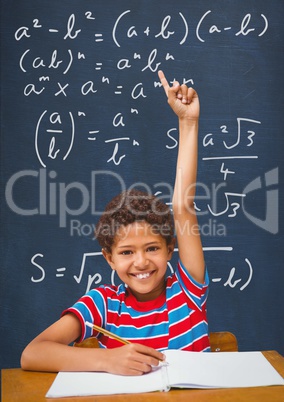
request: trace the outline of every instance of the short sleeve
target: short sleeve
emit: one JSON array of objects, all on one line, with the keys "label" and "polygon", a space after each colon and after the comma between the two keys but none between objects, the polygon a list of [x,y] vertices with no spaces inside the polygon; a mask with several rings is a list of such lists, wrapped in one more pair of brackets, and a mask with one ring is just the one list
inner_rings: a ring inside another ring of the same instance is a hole
[{"label": "short sleeve", "polygon": [[185,293],[191,302],[200,310],[202,310],[203,306],[207,299],[208,295],[209,276],[208,275],[207,266],[205,269],[205,279],[203,284],[199,283],[194,279],[183,265],[179,260],[178,265],[176,272],[176,276],[179,283]]},{"label": "short sleeve", "polygon": [[68,313],[72,313],[79,319],[81,326],[81,336],[78,340],[78,342],[82,342],[85,339],[92,336],[93,332],[92,328],[85,325],[87,321],[91,323],[102,327],[105,325],[106,309],[106,298],[104,292],[102,288],[98,288],[90,291],[82,297],[71,307],[63,311],[62,316]]}]

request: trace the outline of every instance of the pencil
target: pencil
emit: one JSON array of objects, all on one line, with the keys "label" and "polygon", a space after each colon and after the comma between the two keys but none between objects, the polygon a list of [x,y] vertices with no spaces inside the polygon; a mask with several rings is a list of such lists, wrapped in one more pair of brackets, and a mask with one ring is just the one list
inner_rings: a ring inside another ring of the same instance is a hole
[{"label": "pencil", "polygon": [[[86,326],[87,326],[95,330],[112,338],[122,343],[123,344],[130,344],[131,342],[123,338],[122,338],[115,334],[101,327],[86,321]],[[160,360],[160,364],[163,366],[167,366],[169,364],[164,360]]]},{"label": "pencil", "polygon": [[118,341],[122,343],[123,344],[130,344],[131,342],[127,340],[122,338],[115,334],[111,332],[106,330],[107,329],[102,328],[99,326],[93,324],[89,322],[86,322],[86,325],[103,334],[109,336],[109,337]]}]

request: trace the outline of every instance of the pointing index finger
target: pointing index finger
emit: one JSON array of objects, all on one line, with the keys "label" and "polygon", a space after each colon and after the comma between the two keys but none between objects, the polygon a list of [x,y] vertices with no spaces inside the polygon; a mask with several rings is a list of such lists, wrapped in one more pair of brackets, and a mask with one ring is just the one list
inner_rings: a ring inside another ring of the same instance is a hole
[{"label": "pointing index finger", "polygon": [[162,70],[159,70],[158,73],[159,78],[162,85],[164,89],[167,96],[168,96],[168,91],[170,87],[166,78]]}]

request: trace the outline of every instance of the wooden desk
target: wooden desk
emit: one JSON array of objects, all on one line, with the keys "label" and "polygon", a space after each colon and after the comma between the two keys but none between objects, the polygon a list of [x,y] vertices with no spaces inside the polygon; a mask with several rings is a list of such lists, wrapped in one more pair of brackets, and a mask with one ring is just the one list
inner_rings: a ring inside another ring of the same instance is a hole
[{"label": "wooden desk", "polygon": [[[112,402],[126,402],[130,401],[141,402],[161,402],[159,401],[181,402],[190,400],[192,402],[218,402],[233,401],[256,402],[284,402],[284,386],[259,387],[255,388],[215,389],[206,390],[188,389],[173,389],[168,392],[159,392],[139,394],[98,396],[63,398],[54,398],[46,399],[45,395],[56,376],[56,373],[27,372],[20,369],[4,369],[2,372],[2,402],[40,402],[44,401],[57,402],[85,402],[89,401]],[[279,373],[284,377],[284,358],[275,351],[265,351],[263,354]]]}]

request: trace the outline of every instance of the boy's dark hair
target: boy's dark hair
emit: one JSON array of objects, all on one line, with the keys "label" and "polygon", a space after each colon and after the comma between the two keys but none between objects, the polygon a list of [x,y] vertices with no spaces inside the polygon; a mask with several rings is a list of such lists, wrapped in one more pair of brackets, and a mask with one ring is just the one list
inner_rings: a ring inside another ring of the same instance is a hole
[{"label": "boy's dark hair", "polygon": [[144,221],[151,225],[153,232],[159,234],[165,239],[167,244],[171,243],[174,233],[174,229],[172,216],[169,207],[157,197],[136,189],[128,190],[114,197],[106,206],[104,211],[96,226],[95,235],[101,247],[105,249],[107,252],[111,252],[117,230],[122,226],[126,226],[136,221]]}]

